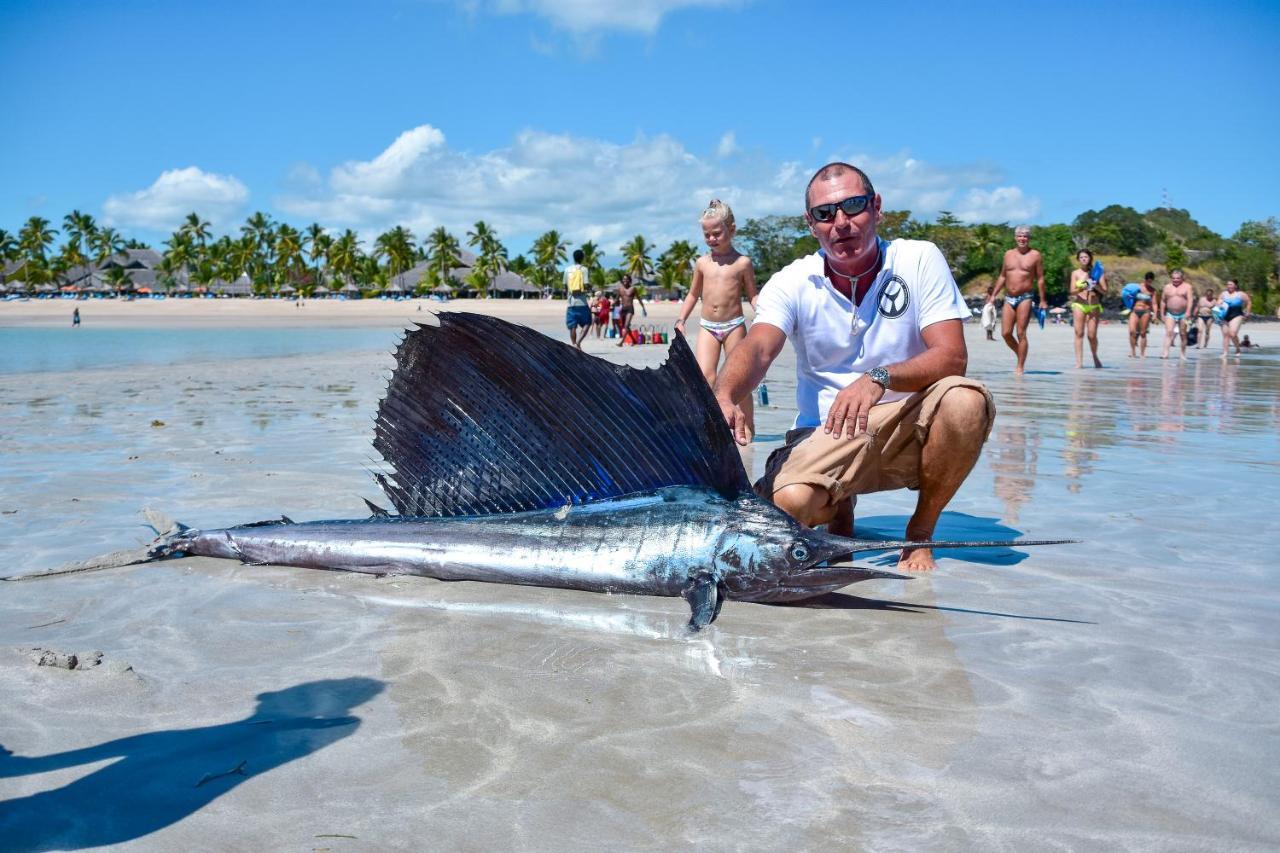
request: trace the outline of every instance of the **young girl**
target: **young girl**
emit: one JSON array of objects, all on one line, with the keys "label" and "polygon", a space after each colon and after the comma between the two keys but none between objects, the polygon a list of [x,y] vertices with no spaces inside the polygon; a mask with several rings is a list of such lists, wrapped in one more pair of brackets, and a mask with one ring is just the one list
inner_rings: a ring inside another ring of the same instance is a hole
[{"label": "young girl", "polygon": [[[712,200],[700,218],[703,234],[710,253],[697,258],[690,290],[683,304],[674,329],[681,334],[685,333],[684,325],[698,301],[702,299],[701,320],[702,330],[696,339],[696,357],[708,383],[714,385],[722,352],[727,356],[746,336],[746,326],[741,303],[745,295],[754,310],[757,296],[753,267],[750,258],[739,253],[731,244],[736,228],[732,209],[718,200]],[[748,432],[754,434],[753,408],[751,395],[739,402],[746,416]]]}]

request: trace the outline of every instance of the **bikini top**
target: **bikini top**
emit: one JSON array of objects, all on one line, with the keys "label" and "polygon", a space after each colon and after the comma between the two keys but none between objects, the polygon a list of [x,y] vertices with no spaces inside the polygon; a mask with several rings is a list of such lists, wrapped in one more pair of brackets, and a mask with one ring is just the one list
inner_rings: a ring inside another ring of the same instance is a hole
[{"label": "bikini top", "polygon": [[1145,302],[1150,302],[1154,299],[1152,294],[1140,291],[1135,296],[1135,300]]}]

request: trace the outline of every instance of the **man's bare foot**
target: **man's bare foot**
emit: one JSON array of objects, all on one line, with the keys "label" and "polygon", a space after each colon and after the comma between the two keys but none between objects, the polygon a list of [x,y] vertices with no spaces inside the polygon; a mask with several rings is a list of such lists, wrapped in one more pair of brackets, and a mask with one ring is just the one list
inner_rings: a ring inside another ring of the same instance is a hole
[{"label": "man's bare foot", "polygon": [[1016,366],[1014,371],[1016,375],[1021,375],[1025,373],[1025,366]]},{"label": "man's bare foot", "polygon": [[1095,355],[1094,360],[1094,365],[1095,369],[1104,367],[1102,363]]},{"label": "man's bare foot", "polygon": [[903,549],[897,566],[900,570],[912,572],[923,572],[935,570],[937,566],[932,556],[931,549],[923,548]]}]

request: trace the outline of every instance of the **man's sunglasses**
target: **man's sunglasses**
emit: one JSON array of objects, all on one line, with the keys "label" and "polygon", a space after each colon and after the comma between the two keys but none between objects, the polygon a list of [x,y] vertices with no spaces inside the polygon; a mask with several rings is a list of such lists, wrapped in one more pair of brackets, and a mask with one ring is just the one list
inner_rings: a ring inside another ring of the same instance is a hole
[{"label": "man's sunglasses", "polygon": [[817,205],[809,209],[810,216],[817,222],[828,222],[834,220],[837,208],[843,211],[850,218],[864,211],[872,199],[872,195],[857,195],[845,199],[839,202]]}]

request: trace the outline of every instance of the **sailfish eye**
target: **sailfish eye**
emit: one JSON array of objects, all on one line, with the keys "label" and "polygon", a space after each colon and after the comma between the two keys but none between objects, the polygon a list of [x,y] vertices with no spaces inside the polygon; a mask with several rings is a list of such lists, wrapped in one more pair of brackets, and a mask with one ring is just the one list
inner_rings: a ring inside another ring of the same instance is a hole
[{"label": "sailfish eye", "polygon": [[791,548],[790,555],[793,560],[799,563],[806,562],[809,558],[810,554],[808,548],[800,544],[796,544]]}]

